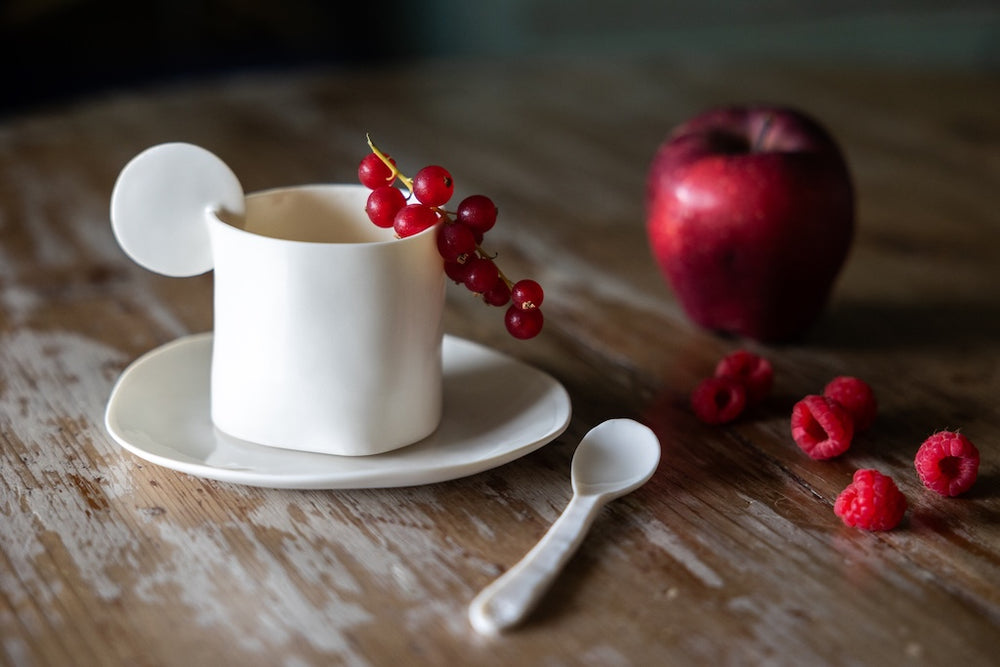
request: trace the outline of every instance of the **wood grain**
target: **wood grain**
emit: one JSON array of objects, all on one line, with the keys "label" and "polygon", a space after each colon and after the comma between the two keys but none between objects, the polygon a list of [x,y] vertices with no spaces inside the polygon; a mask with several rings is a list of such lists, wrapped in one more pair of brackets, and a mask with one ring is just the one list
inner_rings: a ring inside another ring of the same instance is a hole
[{"label": "wood grain", "polygon": [[[995,194],[1000,183],[1000,88],[994,73],[846,69],[640,59],[423,65],[384,71],[335,70],[240,78],[119,94],[3,121],[0,134],[0,656],[13,665],[380,665],[406,660],[420,664],[644,665],[649,664],[994,664],[1000,644],[1000,285],[997,265],[1000,230]],[[211,276],[174,280],[149,274],[126,259],[111,235],[107,203],[116,174],[133,155],[156,142],[183,140],[211,149],[233,168],[248,191],[295,183],[352,181],[367,131],[410,170],[434,161],[449,166],[462,193],[487,192],[500,204],[501,220],[489,239],[509,273],[536,277],[546,288],[546,330],[534,342],[516,342],[503,332],[498,315],[457,289],[449,293],[446,329],[529,361],[557,377],[571,392],[575,414],[568,433],[535,453],[490,472],[431,486],[388,490],[282,491],[216,483],[157,467],[120,450],[103,430],[103,410],[112,384],[131,359],[182,334],[212,329]],[[793,102],[820,117],[843,143],[859,188],[858,240],[823,321],[795,345],[767,346],[713,336],[690,325],[658,273],[645,243],[642,202],[646,166],[669,127],[708,105],[745,100]],[[475,636],[464,615],[469,600],[534,545],[569,500],[569,464],[577,439],[599,420],[618,416],[638,417],[656,429],[664,447],[661,467],[648,486],[606,507],[581,550],[526,625],[498,641]],[[817,463],[802,456],[787,433],[791,404],[838,374],[857,374],[873,384],[881,406],[878,421],[841,460]],[[687,410],[687,393],[723,353],[744,344],[769,356],[776,368],[776,390],[763,408],[728,428],[701,426]],[[967,498],[943,499],[921,488],[911,465],[921,439],[941,428],[961,428],[982,450],[981,478]],[[907,518],[895,532],[871,534],[845,528],[832,513],[833,500],[859,466],[891,473],[911,503]]]}]

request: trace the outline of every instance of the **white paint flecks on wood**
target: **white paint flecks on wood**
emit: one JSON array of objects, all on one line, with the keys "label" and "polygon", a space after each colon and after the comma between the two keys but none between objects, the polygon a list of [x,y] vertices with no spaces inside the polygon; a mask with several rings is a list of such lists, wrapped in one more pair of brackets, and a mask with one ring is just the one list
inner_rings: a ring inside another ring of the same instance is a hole
[{"label": "white paint flecks on wood", "polygon": [[[171,665],[600,664],[800,664],[991,663],[1000,624],[997,456],[1000,281],[995,276],[996,89],[988,76],[649,60],[425,65],[392,71],[257,76],[106,98],[0,122],[0,652],[16,665]],[[525,344],[506,337],[498,314],[459,289],[449,292],[446,328],[542,367],[567,385],[575,415],[567,434],[524,459],[466,479],[420,488],[340,491],[280,491],[221,484],[156,467],[123,451],[103,431],[104,406],[117,375],[137,356],[182,335],[212,329],[212,276],[170,280],[139,269],[117,248],[107,215],[113,179],[129,158],[157,142],[182,140],[205,146],[230,164],[247,191],[306,182],[353,182],[367,131],[410,172],[430,161],[446,164],[456,178],[457,197],[484,191],[501,207],[498,227],[486,240],[506,272],[539,279],[547,288],[543,336]],[[857,241],[826,318],[808,340],[788,346],[760,346],[779,370],[771,402],[731,426],[698,425],[686,407],[690,390],[736,342],[699,331],[684,318],[644,244],[644,170],[670,127],[706,105],[750,98],[798,101],[829,124],[856,170],[860,215]],[[495,642],[476,635],[466,621],[466,607],[478,591],[512,565],[545,533],[570,500],[569,464],[577,439],[599,420],[638,416],[655,428],[663,447],[659,471],[645,487],[603,509],[582,546],[524,626]],[[880,419],[843,460],[820,463],[804,458],[787,436],[790,405],[840,372],[865,376],[880,397]],[[928,432],[958,426],[981,446],[984,462],[975,494],[953,502],[927,493],[912,474],[912,452]],[[846,529],[832,513],[832,501],[861,465],[891,473],[912,504],[902,529],[881,535]]]}]

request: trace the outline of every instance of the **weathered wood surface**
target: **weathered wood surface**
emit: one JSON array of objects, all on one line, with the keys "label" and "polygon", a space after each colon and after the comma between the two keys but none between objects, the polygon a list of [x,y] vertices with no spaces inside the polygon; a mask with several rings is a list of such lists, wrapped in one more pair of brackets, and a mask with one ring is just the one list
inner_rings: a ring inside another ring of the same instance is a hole
[{"label": "weathered wood surface", "polygon": [[[994,664],[1000,647],[1000,249],[1000,86],[995,75],[644,62],[552,62],[499,65],[439,65],[385,72],[338,71],[234,80],[113,96],[0,123],[0,656],[15,665],[389,664],[404,658],[423,664]],[[554,374],[572,393],[575,417],[567,434],[537,452],[499,469],[444,484],[392,490],[282,491],[221,484],[149,465],[118,448],[103,430],[103,410],[112,384],[127,363],[158,344],[211,327],[211,276],[173,280],[148,273],[124,257],[109,231],[108,202],[114,178],[128,159],[151,144],[182,139],[207,147],[231,165],[248,191],[296,183],[352,180],[367,132],[411,169],[433,161],[449,165],[463,193],[486,192],[499,202],[502,219],[490,239],[511,273],[536,276],[547,288],[545,333],[536,341],[519,343],[504,334],[498,315],[457,290],[449,294],[447,331],[502,349]],[[656,145],[672,125],[710,104],[746,100],[793,102],[817,114],[842,141],[856,176],[861,210],[856,244],[824,320],[799,344],[760,347],[777,369],[776,390],[765,408],[728,427],[701,426],[687,410],[687,393],[722,354],[740,344],[692,328],[660,278],[645,243],[642,205],[645,171]],[[656,429],[664,444],[661,467],[648,486],[606,508],[580,551],[526,625],[498,641],[476,636],[466,621],[467,602],[535,543],[569,500],[569,463],[577,439],[592,425],[611,416],[638,416]],[[790,406],[840,372],[862,376],[874,385],[882,410],[875,425],[843,459],[818,464],[801,455],[787,433]],[[983,451],[981,478],[969,497],[948,501],[922,489],[912,470],[912,454],[925,436],[940,428],[961,428]],[[911,502],[905,523],[895,532],[872,534],[844,528],[831,505],[856,468],[870,466],[891,473]]]}]

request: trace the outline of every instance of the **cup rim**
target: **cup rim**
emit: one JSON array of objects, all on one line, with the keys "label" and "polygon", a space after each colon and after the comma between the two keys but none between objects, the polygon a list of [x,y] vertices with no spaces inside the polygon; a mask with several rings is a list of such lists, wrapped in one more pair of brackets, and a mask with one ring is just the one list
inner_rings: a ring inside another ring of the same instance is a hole
[{"label": "cup rim", "polygon": [[[338,241],[313,241],[272,236],[248,230],[224,219],[220,214],[220,209],[210,207],[205,211],[212,224],[217,224],[233,232],[266,242],[318,247],[372,247],[396,243],[415,242],[429,234],[434,234],[442,222],[440,221],[418,233],[407,237],[392,236],[383,240],[348,242]],[[309,183],[297,185],[277,186],[245,194],[245,200],[267,196],[282,192],[288,192],[312,190],[369,190],[366,185],[351,183]],[[384,229],[376,226],[368,221],[375,229]],[[243,217],[247,215],[245,206]],[[392,232],[391,228],[385,231]]]}]

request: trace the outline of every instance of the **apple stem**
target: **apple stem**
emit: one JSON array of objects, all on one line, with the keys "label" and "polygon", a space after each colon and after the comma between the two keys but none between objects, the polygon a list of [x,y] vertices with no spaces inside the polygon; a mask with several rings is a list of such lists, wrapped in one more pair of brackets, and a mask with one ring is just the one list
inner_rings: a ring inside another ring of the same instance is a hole
[{"label": "apple stem", "polygon": [[757,135],[754,143],[752,147],[752,152],[758,152],[763,149],[763,145],[774,118],[773,114],[768,114],[765,118]]}]

